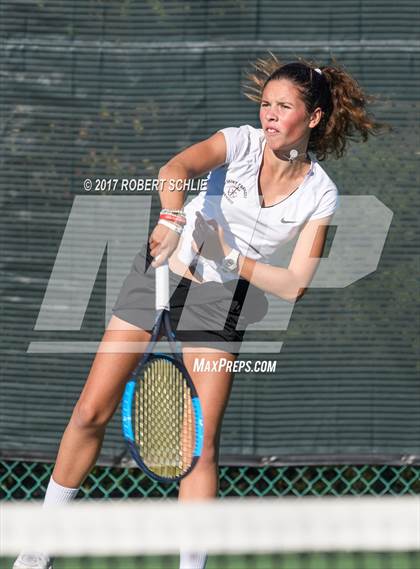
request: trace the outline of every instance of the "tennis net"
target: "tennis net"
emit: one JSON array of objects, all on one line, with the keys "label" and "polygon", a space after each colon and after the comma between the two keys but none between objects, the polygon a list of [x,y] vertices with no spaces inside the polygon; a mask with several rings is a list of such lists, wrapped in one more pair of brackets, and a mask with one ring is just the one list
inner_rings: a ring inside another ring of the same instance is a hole
[{"label": "tennis net", "polygon": [[359,497],[327,498],[237,499],[183,503],[152,500],[106,502],[78,501],[68,506],[46,509],[32,503],[3,503],[1,509],[1,567],[10,568],[14,556],[21,551],[48,552],[55,557],[54,569],[179,569],[179,551],[206,551],[209,555],[207,569],[420,569],[420,497],[383,498]]}]

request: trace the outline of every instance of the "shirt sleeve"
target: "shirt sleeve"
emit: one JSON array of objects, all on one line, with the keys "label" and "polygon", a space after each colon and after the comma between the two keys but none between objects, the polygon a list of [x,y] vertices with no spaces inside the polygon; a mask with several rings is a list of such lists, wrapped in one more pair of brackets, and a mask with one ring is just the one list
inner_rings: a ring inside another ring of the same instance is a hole
[{"label": "shirt sleeve", "polygon": [[250,134],[248,126],[246,125],[239,127],[228,127],[220,130],[223,134],[225,138],[227,150],[226,151],[226,163],[230,163],[241,159],[249,151],[250,141]]},{"label": "shirt sleeve", "polygon": [[332,215],[338,207],[339,199],[338,191],[336,187],[329,187],[322,196],[316,208],[312,214],[309,218],[309,220],[318,219]]}]

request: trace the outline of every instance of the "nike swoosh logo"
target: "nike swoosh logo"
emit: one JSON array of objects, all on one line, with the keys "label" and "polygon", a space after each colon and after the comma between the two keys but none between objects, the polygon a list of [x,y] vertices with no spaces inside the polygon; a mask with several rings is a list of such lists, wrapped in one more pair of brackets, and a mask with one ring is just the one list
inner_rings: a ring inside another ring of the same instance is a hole
[{"label": "nike swoosh logo", "polygon": [[284,219],[284,216],[281,220],[282,223],[295,223],[295,221],[293,220],[288,220]]}]

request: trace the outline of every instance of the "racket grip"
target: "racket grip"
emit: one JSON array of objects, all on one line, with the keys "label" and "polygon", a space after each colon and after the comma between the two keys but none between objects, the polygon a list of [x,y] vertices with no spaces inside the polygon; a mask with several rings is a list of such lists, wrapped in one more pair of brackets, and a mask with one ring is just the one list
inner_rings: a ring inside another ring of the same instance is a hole
[{"label": "racket grip", "polygon": [[156,289],[156,295],[155,300],[156,306],[156,310],[162,310],[164,309],[169,310],[169,267],[167,261],[163,264],[155,269]]}]

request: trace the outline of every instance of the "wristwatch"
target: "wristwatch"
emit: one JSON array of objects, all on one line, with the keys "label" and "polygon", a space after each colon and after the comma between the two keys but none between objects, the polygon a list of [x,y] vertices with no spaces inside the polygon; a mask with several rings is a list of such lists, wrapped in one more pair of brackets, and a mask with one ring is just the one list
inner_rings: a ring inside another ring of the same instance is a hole
[{"label": "wristwatch", "polygon": [[236,272],[238,268],[240,252],[234,249],[232,249],[228,255],[223,259],[222,264],[222,268],[227,271],[232,272]]}]

